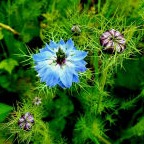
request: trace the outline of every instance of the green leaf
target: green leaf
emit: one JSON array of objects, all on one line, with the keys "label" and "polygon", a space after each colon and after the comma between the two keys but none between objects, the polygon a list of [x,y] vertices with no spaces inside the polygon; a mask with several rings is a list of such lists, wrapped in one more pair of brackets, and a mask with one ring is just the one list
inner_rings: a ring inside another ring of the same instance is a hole
[{"label": "green leaf", "polygon": [[11,82],[8,75],[0,75],[0,86],[6,89],[8,89],[10,86]]},{"label": "green leaf", "polygon": [[9,113],[9,112],[14,108],[10,106],[2,103],[0,103],[0,122],[1,122],[6,118]]},{"label": "green leaf", "polygon": [[140,58],[136,58],[133,60],[128,60],[124,61],[124,64],[123,65],[124,69],[119,68],[117,74],[117,78],[115,80],[115,85],[117,86],[124,87],[135,90],[135,89],[139,89],[139,88],[141,85],[143,81],[144,77],[144,67],[143,62],[144,64],[144,58],[142,57]]},{"label": "green leaf", "polygon": [[7,58],[9,59],[4,59],[4,60],[0,62],[0,69],[4,69],[5,70],[11,74],[12,70],[16,67],[14,66],[18,66],[18,62],[15,60],[11,58]]}]

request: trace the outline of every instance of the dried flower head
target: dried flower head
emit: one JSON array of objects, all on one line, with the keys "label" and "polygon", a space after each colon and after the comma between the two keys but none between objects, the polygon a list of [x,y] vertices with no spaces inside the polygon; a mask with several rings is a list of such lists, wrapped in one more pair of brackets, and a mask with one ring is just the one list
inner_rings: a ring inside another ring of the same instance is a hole
[{"label": "dried flower head", "polygon": [[73,25],[71,29],[72,32],[76,34],[80,34],[81,32],[81,30],[79,26],[77,25]]},{"label": "dried flower head", "polygon": [[26,131],[30,130],[34,122],[34,119],[32,115],[28,112],[26,113],[20,117],[19,121],[18,122],[19,127],[24,130],[28,130]]},{"label": "dried flower head", "polygon": [[100,42],[103,47],[104,47],[104,51],[111,52],[109,53],[117,52],[121,52],[125,50],[125,47],[126,41],[124,37],[120,32],[113,29],[108,31],[107,31],[102,34],[100,38]]},{"label": "dried flower head", "polygon": [[41,98],[37,97],[36,96],[33,100],[34,105],[40,105],[41,103]]}]

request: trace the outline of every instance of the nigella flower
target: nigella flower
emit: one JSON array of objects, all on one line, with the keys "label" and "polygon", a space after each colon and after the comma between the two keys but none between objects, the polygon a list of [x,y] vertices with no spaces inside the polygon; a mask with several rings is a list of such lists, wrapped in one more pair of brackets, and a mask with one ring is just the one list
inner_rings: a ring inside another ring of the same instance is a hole
[{"label": "nigella flower", "polygon": [[41,98],[37,97],[36,96],[33,100],[34,105],[40,105],[41,103]]},{"label": "nigella flower", "polygon": [[30,130],[34,122],[34,119],[32,115],[28,112],[26,113],[20,117],[19,121],[18,122],[19,127],[24,130]]},{"label": "nigella flower", "polygon": [[111,53],[118,51],[116,52],[120,52],[124,51],[125,47],[125,45],[126,41],[124,37],[120,32],[113,29],[108,31],[107,31],[102,34],[100,38],[100,42],[103,47],[104,47],[104,51],[111,52],[113,52]]},{"label": "nigella flower", "polygon": [[78,72],[82,72],[86,71],[86,66],[85,68],[86,63],[83,59],[86,57],[87,53],[87,52],[79,50],[76,50],[75,46],[74,48],[74,42],[70,38],[66,43],[62,40],[64,39],[62,39],[57,43],[51,40],[49,46],[47,43],[46,46],[43,48],[39,50],[41,51],[37,54],[34,54],[33,57],[34,62],[35,60],[36,67],[35,65],[35,69],[38,73],[38,75],[41,79],[41,82],[45,82],[47,86],[53,87],[58,84],[60,86],[63,88],[67,88],[71,87],[73,81],[74,82],[79,82],[79,79]]}]

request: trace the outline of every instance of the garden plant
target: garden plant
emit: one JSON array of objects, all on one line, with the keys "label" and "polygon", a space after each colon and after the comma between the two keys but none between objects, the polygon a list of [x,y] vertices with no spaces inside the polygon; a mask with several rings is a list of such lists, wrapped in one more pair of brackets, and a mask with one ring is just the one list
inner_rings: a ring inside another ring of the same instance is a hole
[{"label": "garden plant", "polygon": [[48,0],[1,0],[0,3],[0,144],[144,144],[144,0]]}]

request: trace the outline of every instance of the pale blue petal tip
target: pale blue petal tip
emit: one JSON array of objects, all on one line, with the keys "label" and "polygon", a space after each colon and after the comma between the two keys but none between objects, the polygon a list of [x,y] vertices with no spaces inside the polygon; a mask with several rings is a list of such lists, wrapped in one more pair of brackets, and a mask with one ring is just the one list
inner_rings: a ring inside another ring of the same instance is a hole
[{"label": "pale blue petal tip", "polygon": [[63,39],[61,39],[59,43],[60,45],[64,45],[65,43]]},{"label": "pale blue petal tip", "polygon": [[72,39],[69,39],[66,43],[66,44],[74,46],[74,41],[73,43]]}]

